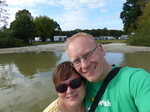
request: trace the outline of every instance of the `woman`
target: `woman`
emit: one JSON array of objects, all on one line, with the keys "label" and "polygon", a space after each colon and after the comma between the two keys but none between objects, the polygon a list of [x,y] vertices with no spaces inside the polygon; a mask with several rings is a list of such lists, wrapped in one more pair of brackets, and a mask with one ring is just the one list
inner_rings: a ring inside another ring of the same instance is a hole
[{"label": "woman", "polygon": [[64,62],[59,64],[55,69],[52,75],[52,76],[56,91],[57,91],[59,98],[52,102],[44,111],[45,112],[85,112],[84,98],[85,96],[85,79],[76,72],[75,68],[70,65],[70,61],[66,61]]}]

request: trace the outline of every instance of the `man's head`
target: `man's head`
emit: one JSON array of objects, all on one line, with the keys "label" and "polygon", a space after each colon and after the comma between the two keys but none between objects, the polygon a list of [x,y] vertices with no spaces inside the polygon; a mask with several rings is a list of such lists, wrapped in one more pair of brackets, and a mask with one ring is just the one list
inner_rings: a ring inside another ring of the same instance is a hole
[{"label": "man's head", "polygon": [[69,57],[70,58],[73,65],[78,72],[84,77],[91,82],[97,82],[101,80],[106,76],[109,71],[111,67],[106,61],[104,57],[105,53],[101,45],[98,45],[95,40],[93,36],[89,34],[85,33],[78,33],[67,39],[66,44],[66,50]]}]

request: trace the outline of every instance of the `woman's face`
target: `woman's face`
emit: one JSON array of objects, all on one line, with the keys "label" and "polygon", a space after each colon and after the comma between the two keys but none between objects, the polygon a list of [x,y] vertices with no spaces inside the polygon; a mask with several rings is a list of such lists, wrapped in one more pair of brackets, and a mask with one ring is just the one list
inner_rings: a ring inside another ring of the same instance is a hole
[{"label": "woman's face", "polygon": [[[66,105],[69,106],[77,106],[83,103],[83,100],[85,96],[85,85],[83,81],[82,80],[82,84],[79,88],[73,89],[69,86],[68,87],[66,92],[62,93],[58,93],[58,95],[60,99],[58,99]],[[58,84],[60,84],[64,83],[69,84],[70,82],[71,81],[78,78],[81,78],[78,74],[73,72],[71,77],[67,80],[63,81]]]}]

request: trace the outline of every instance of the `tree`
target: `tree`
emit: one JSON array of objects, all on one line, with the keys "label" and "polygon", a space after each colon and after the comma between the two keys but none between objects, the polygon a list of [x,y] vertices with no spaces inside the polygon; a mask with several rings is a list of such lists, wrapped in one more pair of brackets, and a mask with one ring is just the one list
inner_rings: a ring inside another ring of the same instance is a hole
[{"label": "tree", "polygon": [[12,30],[13,30],[14,37],[15,37],[19,39],[23,40],[27,43],[29,43],[29,40],[32,40],[34,38],[35,26],[33,21],[33,17],[32,17],[30,12],[28,10],[24,9],[25,10],[18,11],[15,16],[15,20],[11,23],[10,28]]},{"label": "tree", "polygon": [[58,35],[60,35],[61,30],[62,31],[60,26],[55,20],[54,22],[54,29],[55,33],[53,34]]},{"label": "tree", "polygon": [[146,5],[148,1],[149,0],[139,0],[138,3],[140,7],[140,10],[144,11]]},{"label": "tree", "polygon": [[107,27],[103,27],[105,28],[101,29],[101,36],[110,36],[110,33],[108,29],[107,31]]},{"label": "tree", "polygon": [[124,28],[124,32],[126,33],[128,33],[133,32],[131,31],[137,28],[137,22],[136,22],[139,16],[141,16],[142,12],[143,14],[143,9],[145,6],[147,2],[146,1],[148,0],[127,0],[127,2],[123,4],[123,10],[120,14],[120,18],[123,20]]},{"label": "tree", "polygon": [[44,42],[46,41],[46,38],[51,38],[49,39],[53,40],[54,32],[54,31],[57,27],[56,22],[53,21],[53,20],[46,16],[38,16],[40,17],[36,17],[34,20],[34,22],[36,26],[36,32],[37,30],[36,36],[41,37],[43,43]]},{"label": "tree", "polygon": [[131,36],[128,40],[128,43],[132,45],[148,46],[150,46],[150,26],[149,28],[150,24],[150,1],[149,1],[144,9],[143,15],[139,17],[138,22],[138,27],[134,32],[135,34]]},{"label": "tree", "polygon": [[6,8],[5,10],[6,5],[7,7],[8,5],[5,0],[1,1],[3,0],[0,0],[0,26],[2,26],[2,22],[6,27],[7,23],[8,15]]}]

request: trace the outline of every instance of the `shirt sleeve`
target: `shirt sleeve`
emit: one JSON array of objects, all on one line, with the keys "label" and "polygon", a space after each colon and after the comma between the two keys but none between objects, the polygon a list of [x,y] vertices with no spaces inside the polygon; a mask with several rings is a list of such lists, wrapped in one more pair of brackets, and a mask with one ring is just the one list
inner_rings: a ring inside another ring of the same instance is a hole
[{"label": "shirt sleeve", "polygon": [[51,103],[43,112],[61,112],[59,108],[57,103],[58,101],[58,99],[57,99]]},{"label": "shirt sleeve", "polygon": [[150,73],[146,72],[146,71],[142,69],[138,71],[137,71],[134,73],[133,74],[130,80],[130,90],[133,96],[133,98],[135,102],[135,104],[136,104],[139,111],[140,112],[150,112]]}]

